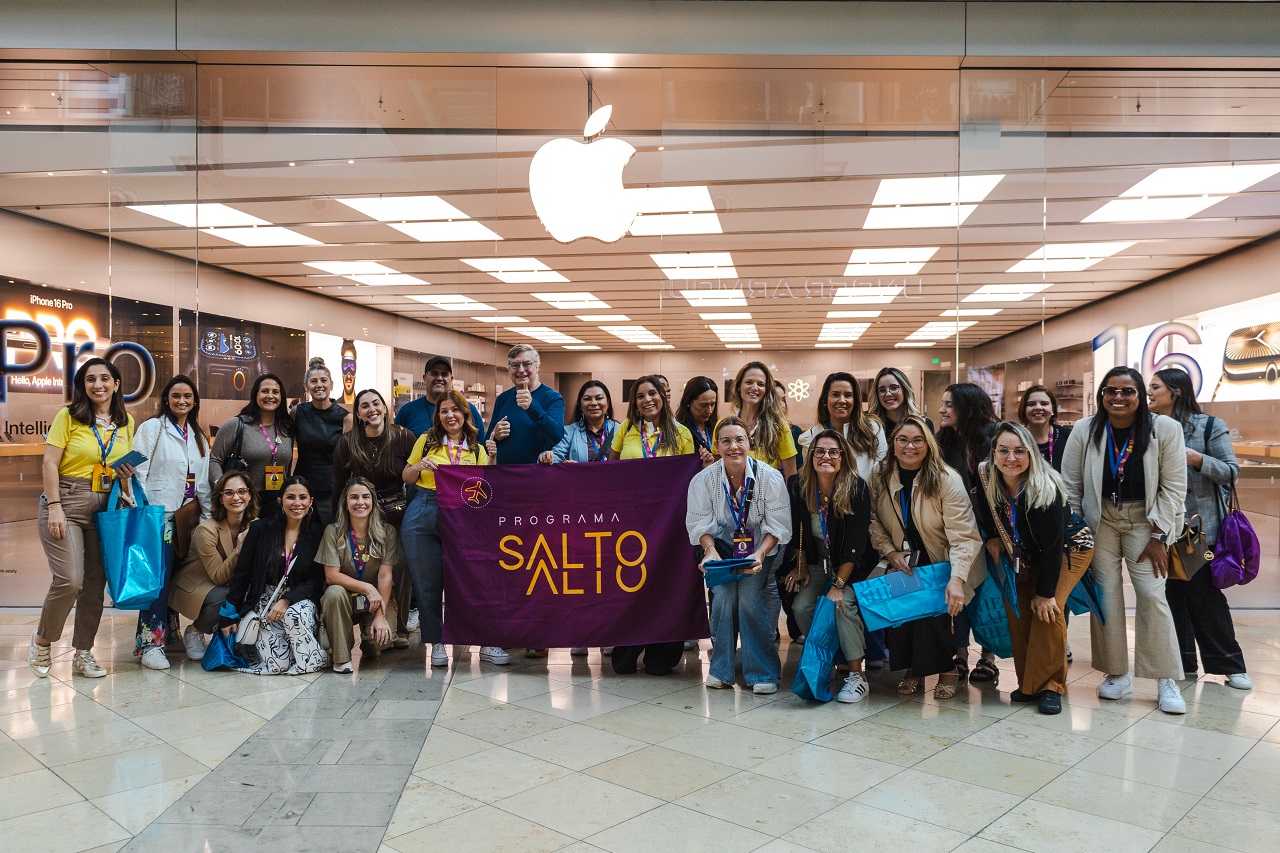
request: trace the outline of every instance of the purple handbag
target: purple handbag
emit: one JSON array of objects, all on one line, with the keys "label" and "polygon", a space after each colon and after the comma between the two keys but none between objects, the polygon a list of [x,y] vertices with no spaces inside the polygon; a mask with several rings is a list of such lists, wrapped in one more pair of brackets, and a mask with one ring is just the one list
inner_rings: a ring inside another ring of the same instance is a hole
[{"label": "purple handbag", "polygon": [[1214,558],[1209,566],[1213,584],[1220,589],[1247,584],[1257,576],[1260,564],[1260,545],[1258,537],[1247,518],[1240,509],[1235,483],[1233,479],[1227,502],[1227,512],[1220,522],[1217,541],[1214,546]]}]

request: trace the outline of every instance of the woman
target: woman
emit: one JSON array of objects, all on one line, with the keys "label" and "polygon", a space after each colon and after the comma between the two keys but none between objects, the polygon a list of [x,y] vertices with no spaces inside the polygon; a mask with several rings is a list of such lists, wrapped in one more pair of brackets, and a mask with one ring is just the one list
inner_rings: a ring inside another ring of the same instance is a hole
[{"label": "woman", "polygon": [[41,469],[44,489],[38,511],[38,533],[53,578],[37,626],[30,636],[28,662],[35,675],[47,678],[51,665],[50,644],[60,639],[70,610],[75,605],[72,671],[88,678],[104,677],[108,672],[93,658],[92,649],[103,611],[106,580],[94,515],[105,508],[116,475],[121,478],[121,492],[129,496],[134,469],[129,465],[112,466],[132,450],[135,423],[125,409],[119,369],[102,358],[90,358],[74,374],[71,404],[58,412],[49,429]]},{"label": "woman", "polygon": [[565,435],[553,449],[540,454],[538,462],[545,464],[568,462],[580,463],[606,460],[618,424],[614,418],[610,393],[603,382],[596,380],[589,380],[580,387],[572,415],[572,421],[565,429]]},{"label": "woman", "polygon": [[[943,460],[960,474],[976,515],[984,499],[977,477],[978,466],[987,455],[997,422],[990,398],[978,385],[971,383],[958,383],[947,386],[939,409],[940,427],[937,437]],[[960,613],[956,621],[957,668],[962,678],[967,677],[973,683],[997,683],[999,676],[994,654],[984,647],[971,675],[968,671],[970,631],[967,613]],[[993,534],[989,531],[982,531],[986,540]]]},{"label": "woman", "polygon": [[785,481],[778,471],[752,458],[748,428],[739,417],[721,419],[714,434],[720,460],[700,472],[689,482],[686,524],[691,543],[702,547],[699,568],[705,575],[707,562],[732,557],[752,560],[743,579],[718,586],[713,600],[711,624],[713,649],[706,686],[715,689],[731,686],[735,680],[735,651],[741,638],[741,657],[744,679],[754,694],[775,694],[781,670],[779,655],[773,640],[775,627],[769,624],[768,587],[783,556],[783,547],[791,538],[791,521]]},{"label": "woman", "polygon": [[921,418],[931,432],[935,429],[932,421],[923,415],[917,404],[913,389],[905,374],[897,368],[885,367],[879,371],[873,384],[875,395],[869,402],[868,415],[880,421],[883,433],[887,436],[906,416],[916,416]]},{"label": "woman", "polygon": [[686,383],[676,415],[677,421],[689,430],[693,438],[696,450],[705,468],[715,461],[712,437],[719,401],[719,392],[715,381],[705,376],[695,376]]},{"label": "woman", "polygon": [[[1239,468],[1231,445],[1230,432],[1224,421],[1205,415],[1198,404],[1189,375],[1181,369],[1164,369],[1155,373],[1148,387],[1151,412],[1170,417],[1181,425],[1186,449],[1187,492],[1185,502],[1185,518],[1200,517],[1207,546],[1217,545],[1220,522],[1223,516],[1222,490],[1234,484]],[[1224,594],[1212,582],[1211,572],[1203,568],[1186,581],[1169,579],[1165,591],[1173,617],[1185,673],[1189,675],[1197,670],[1196,649],[1198,643],[1206,674],[1224,675],[1228,686],[1245,691],[1252,688],[1241,649],[1235,635],[1229,604]]]},{"label": "woman", "polygon": [[986,543],[994,559],[1006,558],[1017,573],[1016,587],[1017,613],[1005,602],[1018,685],[1010,697],[1013,702],[1037,702],[1040,714],[1059,714],[1067,679],[1065,603],[1086,568],[1086,562],[1064,558],[1064,541],[1068,517],[1064,483],[1037,450],[1030,432],[1020,424],[999,423],[988,456],[979,470],[984,494],[979,513],[985,529],[996,532]]},{"label": "woman", "polygon": [[949,613],[920,619],[885,631],[892,668],[907,670],[897,689],[902,696],[916,693],[924,676],[939,675],[934,691],[935,699],[950,699],[956,694],[959,674],[954,656],[955,640],[952,620],[969,600],[986,575],[985,566],[976,561],[982,546],[972,506],[960,475],[943,461],[928,424],[920,416],[908,415],[891,433],[891,452],[872,479],[872,515],[870,533],[872,545],[887,561],[887,570],[911,572],[913,567],[949,561],[952,575],[944,593]]},{"label": "woman", "polygon": [[[415,496],[406,513],[402,536],[408,569],[418,602],[423,642],[431,644],[431,666],[448,666],[448,655],[442,640],[443,564],[439,527],[435,472],[440,465],[488,465],[491,459],[480,439],[477,426],[472,422],[469,404],[460,392],[451,389],[439,398],[431,428],[415,441],[402,469],[402,482],[417,484]],[[511,660],[509,653],[497,646],[481,646],[480,660],[499,665],[508,665]]]},{"label": "woman", "polygon": [[338,442],[343,434],[349,412],[332,400],[333,381],[331,374],[323,359],[318,357],[310,359],[304,381],[310,400],[296,406],[292,414],[295,422],[298,457],[296,473],[306,478],[317,487],[314,505],[320,519],[327,524],[333,520],[333,457]]},{"label": "woman", "polygon": [[[1068,439],[1062,470],[1071,509],[1083,516],[1094,534],[1093,575],[1102,593],[1106,624],[1091,618],[1092,665],[1107,676],[1098,689],[1099,698],[1115,700],[1133,692],[1132,675],[1158,679],[1159,710],[1172,714],[1185,714],[1185,703],[1175,681],[1184,675],[1173,618],[1165,594],[1169,544],[1182,532],[1187,486],[1187,459],[1182,427],[1168,416],[1150,414],[1142,375],[1133,368],[1118,366],[1105,373],[1096,395],[1097,414],[1079,421]],[[1121,566],[1126,564],[1136,597],[1135,671],[1130,673]]]},{"label": "woman", "polygon": [[791,429],[773,392],[774,380],[767,366],[760,362],[749,362],[739,370],[732,385],[731,401],[735,409],[735,414],[745,425],[752,443],[750,456],[779,470],[785,481],[797,473],[797,451]]},{"label": "woman", "polygon": [[[254,675],[294,675],[320,671],[330,658],[318,640],[319,620],[317,604],[323,588],[323,569],[315,559],[325,529],[312,510],[311,487],[303,477],[293,476],[286,480],[276,511],[251,523],[240,552],[222,611],[222,623],[225,630],[234,632],[240,620],[251,611],[257,611],[262,617],[260,634],[255,649],[258,661],[239,670]],[[272,595],[283,577],[284,583],[278,598]]]},{"label": "woman", "polygon": [[192,621],[182,636],[188,659],[202,661],[206,648],[206,635],[217,630],[221,605],[227,598],[231,581],[250,523],[257,518],[257,498],[247,471],[232,471],[224,474],[214,486],[211,517],[201,522],[192,533],[191,544],[185,560],[173,579],[170,594],[171,607]]},{"label": "woman", "polygon": [[149,502],[164,505],[166,513],[166,583],[153,605],[139,614],[134,652],[143,667],[156,670],[168,670],[170,665],[165,653],[166,642],[176,643],[180,635],[178,612],[169,602],[170,582],[174,570],[176,541],[175,514],[184,504],[197,502],[199,518],[210,515],[210,487],[208,477],[209,443],[199,423],[200,399],[193,380],[181,375],[170,380],[162,390],[160,415],[146,421],[138,428],[135,446],[149,458],[137,465],[137,476]]},{"label": "woman", "polygon": [[237,416],[230,419],[220,427],[213,444],[209,466],[209,480],[214,483],[239,460],[246,464],[255,487],[262,516],[271,516],[278,504],[285,479],[290,475],[293,461],[295,425],[284,404],[284,385],[277,375],[268,373],[259,376],[252,384],[248,402]]},{"label": "woman", "polygon": [[809,448],[798,479],[789,486],[793,539],[799,541],[797,564],[785,581],[789,588],[797,590],[794,607],[801,628],[807,635],[819,596],[825,595],[836,607],[836,627],[841,650],[849,664],[849,674],[836,699],[842,703],[856,703],[865,698],[870,689],[863,673],[863,660],[866,648],[864,627],[851,584],[867,579],[879,558],[869,546],[871,507],[869,488],[852,463],[855,453],[840,429],[826,429],[810,437]]},{"label": "woman", "polygon": [[352,673],[351,652],[354,624],[360,624],[362,647],[370,657],[376,658],[382,649],[390,645],[392,633],[387,612],[391,599],[393,565],[398,559],[399,544],[395,529],[385,522],[377,505],[375,489],[370,481],[357,477],[348,481],[339,498],[336,521],[326,527],[316,558],[324,568],[326,586],[321,601],[322,617],[331,645],[333,672]]},{"label": "woman", "polygon": [[827,375],[817,402],[817,424],[802,435],[798,443],[801,448],[809,447],[818,434],[828,430],[837,430],[847,441],[853,454],[843,463],[856,468],[855,473],[864,481],[869,480],[875,468],[888,452],[888,446],[884,431],[879,420],[864,412],[860,386],[851,373],[837,372]]},{"label": "woman", "polygon": [[1055,471],[1061,471],[1063,457],[1071,428],[1055,424],[1058,413],[1058,405],[1055,394],[1044,385],[1033,385],[1024,391],[1018,410],[1018,420],[1031,434],[1041,455],[1052,467]]},{"label": "woman", "polygon": [[[409,501],[402,475],[415,443],[415,437],[411,431],[391,422],[389,410],[382,395],[374,389],[365,389],[355,395],[355,413],[348,416],[333,456],[333,493],[339,494],[352,477],[362,477],[374,483],[378,502],[387,522],[399,533]],[[396,635],[392,642],[392,648],[402,649],[409,646],[409,629],[408,624],[412,586],[405,563],[401,558],[393,573],[393,597],[397,616]]]},{"label": "woman", "polygon": [[[690,430],[676,421],[659,379],[651,375],[641,377],[633,384],[626,419],[615,431],[609,455],[610,460],[648,459],[657,457],[692,454],[696,451]],[[646,673],[663,677],[673,670],[684,651],[684,642],[678,640],[641,646],[616,646],[612,654],[612,666],[616,674],[636,673],[638,659],[643,651]]]}]

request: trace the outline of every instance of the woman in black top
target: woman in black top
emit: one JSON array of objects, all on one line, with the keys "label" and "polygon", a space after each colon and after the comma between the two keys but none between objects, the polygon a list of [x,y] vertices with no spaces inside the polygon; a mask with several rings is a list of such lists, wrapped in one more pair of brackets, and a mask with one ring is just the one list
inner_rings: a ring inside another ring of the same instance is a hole
[{"label": "woman in black top", "polygon": [[996,534],[985,543],[994,560],[1004,557],[1016,571],[1017,613],[1005,602],[1019,686],[1010,697],[1015,702],[1038,701],[1040,713],[1059,714],[1067,677],[1065,602],[1085,568],[1085,561],[1071,560],[1064,565],[1064,541],[1068,514],[1063,481],[1037,451],[1031,434],[1022,425],[1008,422],[999,424],[988,458],[979,469],[984,494],[978,513],[980,526]]},{"label": "woman in black top", "polygon": [[1056,397],[1050,389],[1043,385],[1033,385],[1024,391],[1018,410],[1018,421],[1027,428],[1043,458],[1048,461],[1055,471],[1061,472],[1062,461],[1071,428],[1057,425],[1058,405]]},{"label": "woman in black top", "polygon": [[[324,590],[324,569],[315,559],[325,528],[312,511],[311,487],[304,478],[295,476],[286,479],[277,510],[249,525],[223,607],[222,625],[234,630],[239,620],[255,609],[262,617],[260,636],[255,646],[258,661],[240,671],[262,675],[285,674],[294,675],[318,671],[328,664],[329,657],[318,641],[319,617],[317,602]],[[274,592],[282,577],[286,577],[280,596],[272,600]]]},{"label": "woman in black top", "polygon": [[314,508],[321,521],[327,524],[333,521],[333,457],[336,446],[343,433],[344,422],[349,412],[332,400],[333,379],[322,357],[310,359],[305,377],[305,385],[311,401],[296,405],[293,413],[296,433],[295,441],[298,455],[296,473],[315,485]]},{"label": "woman in black top", "polygon": [[705,376],[695,376],[686,383],[676,415],[677,422],[688,428],[693,437],[695,446],[704,467],[715,462],[715,449],[712,440],[719,401],[718,390],[715,381]]}]

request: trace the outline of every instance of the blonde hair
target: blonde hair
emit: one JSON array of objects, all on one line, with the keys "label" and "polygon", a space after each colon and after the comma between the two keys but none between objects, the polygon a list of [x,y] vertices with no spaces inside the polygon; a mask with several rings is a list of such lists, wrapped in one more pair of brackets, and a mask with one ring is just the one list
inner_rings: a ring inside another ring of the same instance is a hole
[{"label": "blonde hair", "polygon": [[838,430],[826,429],[815,436],[807,451],[799,474],[800,485],[806,506],[811,513],[819,512],[816,496],[818,484],[814,452],[819,441],[823,439],[834,440],[841,453],[841,466],[835,477],[835,487],[830,498],[830,506],[838,515],[849,516],[853,514],[853,497],[867,486],[857,473],[856,460],[850,443]]},{"label": "blonde hair", "polygon": [[740,417],[743,401],[740,390],[747,371],[754,369],[760,370],[764,375],[765,385],[765,393],[760,403],[757,415],[755,433],[748,432],[753,448],[761,452],[772,467],[779,468],[781,463],[781,447],[784,433],[789,431],[789,424],[782,411],[777,397],[774,392],[775,381],[768,367],[761,362],[753,361],[746,364],[738,371],[731,389],[731,401]]},{"label": "blonde hair", "polygon": [[915,478],[915,486],[923,496],[930,498],[938,497],[942,484],[952,469],[943,460],[936,440],[921,415],[908,415],[893,429],[889,438],[889,452],[880,466],[878,474],[881,487],[887,494],[889,488],[891,476],[898,468],[898,462],[894,449],[896,439],[903,429],[909,426],[917,428],[923,435],[927,450],[925,459]]},{"label": "blonde hair", "polygon": [[999,424],[994,432],[987,458],[982,464],[986,493],[992,504],[997,507],[1005,506],[1010,503],[1008,495],[1003,486],[996,463],[996,447],[999,437],[1006,432],[1015,435],[1022,443],[1027,452],[1029,466],[1023,477],[1027,506],[1031,508],[1045,508],[1062,501],[1065,494],[1065,485],[1060,476],[1042,456],[1033,438],[1023,425],[1012,422],[1004,422]]},{"label": "blonde hair", "polygon": [[444,445],[447,435],[441,419],[441,408],[445,401],[452,401],[463,416],[462,437],[467,443],[474,457],[478,460],[481,447],[477,426],[473,422],[470,404],[461,392],[451,389],[437,400],[431,426],[426,435],[424,446],[424,455],[433,449]]},{"label": "blonde hair", "polygon": [[885,367],[879,371],[872,385],[870,397],[868,404],[868,414],[877,417],[886,424],[893,422],[888,416],[888,411],[883,407],[878,390],[879,381],[886,376],[892,376],[900,386],[903,397],[903,408],[908,416],[924,417],[917,405],[913,389],[906,375],[899,368]]},{"label": "blonde hair", "polygon": [[343,488],[336,506],[335,521],[332,525],[344,539],[351,528],[351,522],[347,507],[347,499],[351,490],[357,486],[366,488],[370,494],[372,505],[368,531],[370,559],[376,558],[380,560],[388,554],[391,537],[395,529],[385,521],[382,509],[378,502],[376,488],[370,480],[364,477],[357,476],[350,478]]}]

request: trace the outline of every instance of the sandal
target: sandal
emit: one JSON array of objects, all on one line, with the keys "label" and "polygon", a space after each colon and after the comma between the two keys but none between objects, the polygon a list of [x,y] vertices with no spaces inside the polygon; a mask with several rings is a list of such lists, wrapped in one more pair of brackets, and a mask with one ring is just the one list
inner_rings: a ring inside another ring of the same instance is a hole
[{"label": "sandal", "polygon": [[940,676],[934,690],[934,698],[941,700],[950,699],[955,697],[957,690],[957,683],[945,682],[942,680],[943,676]]},{"label": "sandal", "polygon": [[908,675],[900,682],[897,688],[898,695],[912,695],[918,691],[919,687],[919,679]]},{"label": "sandal", "polygon": [[994,684],[998,682],[999,674],[999,670],[989,659],[981,658],[974,667],[969,677],[970,683],[990,683]]},{"label": "sandal", "polygon": [[963,658],[957,656],[954,660],[959,683],[968,680],[970,671],[967,661]]}]

